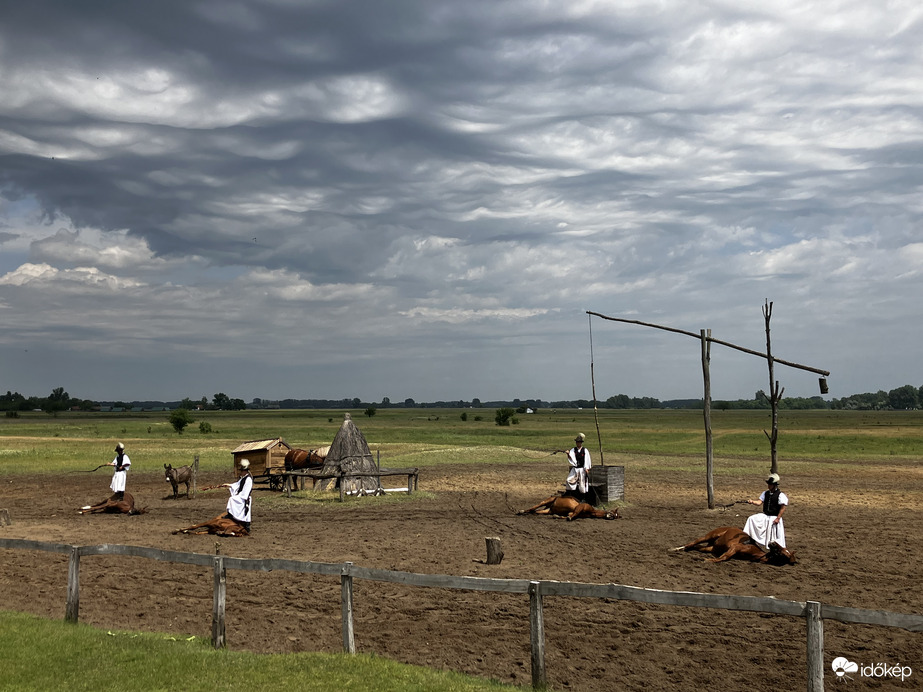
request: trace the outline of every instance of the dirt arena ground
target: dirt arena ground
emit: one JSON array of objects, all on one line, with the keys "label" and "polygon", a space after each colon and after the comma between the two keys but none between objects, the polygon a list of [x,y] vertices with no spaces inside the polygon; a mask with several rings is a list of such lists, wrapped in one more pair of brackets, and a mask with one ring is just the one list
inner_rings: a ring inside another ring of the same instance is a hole
[{"label": "dirt arena ground", "polygon": [[[786,519],[788,543],[801,559],[796,566],[778,567],[740,562],[706,563],[703,555],[669,550],[721,525],[742,525],[755,507],[707,510],[702,477],[668,470],[633,473],[630,460],[609,461],[626,465],[626,496],[620,521],[566,520],[514,514],[556,491],[566,470],[552,459],[491,467],[455,466],[421,471],[420,488],[427,494],[412,501],[382,503],[373,498],[351,499],[344,503],[288,498],[259,487],[254,494],[254,534],[246,539],[218,539],[222,555],[335,562],[423,573],[622,584],[659,589],[762,596],[923,615],[921,537],[923,533],[923,468],[919,463],[867,468],[860,464],[833,464],[819,472],[800,471],[797,462],[782,466],[783,489],[793,500]],[[805,690],[805,622],[799,618],[560,597],[544,599],[549,684],[556,690]],[[452,669],[513,684],[530,685],[528,597],[355,582],[356,639],[359,650],[423,666]],[[108,496],[108,475],[103,471],[55,478],[17,476],[3,479],[0,506],[9,510],[13,524],[0,527],[0,536],[82,545],[114,543],[214,554],[216,537],[172,535],[170,531],[222,513],[226,497],[223,489],[173,501],[160,473],[132,472],[128,489],[151,511],[143,516],[77,515],[76,508]],[[102,627],[210,636],[212,571],[134,558],[94,558],[81,561],[80,620]],[[261,652],[340,651],[339,580],[307,575],[229,572],[227,633],[229,648]],[[860,664],[911,665],[914,674],[906,681],[854,677],[850,689],[923,689],[923,633],[825,621],[825,681],[831,690],[837,680],[829,664],[838,655]],[[3,608],[62,619],[66,592],[66,559],[61,555],[7,549],[0,560]],[[718,503],[759,495],[762,479],[718,476],[715,485]],[[500,537],[505,555],[501,565],[486,565],[485,537]],[[205,473],[200,487],[229,479]]]}]

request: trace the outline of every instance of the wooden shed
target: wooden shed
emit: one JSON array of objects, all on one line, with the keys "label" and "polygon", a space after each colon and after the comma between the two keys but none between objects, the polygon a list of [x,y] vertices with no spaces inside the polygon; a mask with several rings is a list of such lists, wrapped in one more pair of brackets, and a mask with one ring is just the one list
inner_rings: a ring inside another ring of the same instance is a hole
[{"label": "wooden shed", "polygon": [[284,472],[284,460],[287,452],[293,448],[282,438],[271,438],[244,442],[232,451],[235,475],[239,475],[240,469],[240,460],[245,459],[249,460],[251,473],[254,478],[262,476],[270,476]]}]

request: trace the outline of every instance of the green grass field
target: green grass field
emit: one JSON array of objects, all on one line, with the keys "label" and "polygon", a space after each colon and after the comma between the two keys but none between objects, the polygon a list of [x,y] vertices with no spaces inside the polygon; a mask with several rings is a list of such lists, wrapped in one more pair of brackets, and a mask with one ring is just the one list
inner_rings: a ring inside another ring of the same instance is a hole
[{"label": "green grass field", "polygon": [[207,640],[199,638],[184,639],[158,634],[102,630],[85,625],[45,620],[29,615],[0,611],[0,629],[4,634],[4,645],[0,649],[0,690],[13,692],[59,690],[79,691],[170,690],[198,691],[229,690],[301,690],[308,691],[351,690],[357,692],[399,691],[442,692],[480,692],[522,689],[448,671],[437,671],[367,655],[305,653],[278,655],[264,655],[213,649]]},{"label": "green grass field", "polygon": [[[0,611],[0,629],[6,634],[0,658],[0,690],[41,690],[57,688],[66,679],[68,689],[126,689],[125,680],[135,689],[234,689],[469,690],[513,689],[488,681],[407,666],[377,657],[311,654],[269,656],[213,650],[201,639],[178,641],[165,635],[104,631]],[[584,432],[595,456],[600,440],[606,455],[631,462],[633,470],[698,471],[704,464],[703,414],[696,411],[598,411],[588,410],[548,410],[518,415],[519,423],[503,428],[494,423],[494,409],[383,409],[371,418],[353,410],[353,418],[384,466],[425,468],[446,464],[509,464],[541,458],[570,445],[576,432]],[[164,413],[97,414],[72,412],[55,416],[29,412],[18,418],[0,418],[0,470],[5,476],[89,470],[112,459],[115,441],[125,442],[135,473],[161,473],[163,463],[187,464],[198,454],[202,470],[229,471],[232,450],[243,441],[281,437],[294,446],[309,448],[330,444],[343,419],[343,411],[298,411],[199,412],[184,434],[175,434]],[[779,457],[786,462],[797,459],[801,467],[851,465],[918,466],[923,455],[923,412],[866,412],[784,411],[780,413]],[[770,415],[765,411],[715,411],[712,416],[717,474],[761,473],[768,464]],[[415,502],[415,498],[401,495],[380,500]],[[199,421],[210,423],[210,433],[199,432]]]},{"label": "green grass field", "polygon": [[[442,463],[510,463],[568,447],[576,431],[587,434],[589,448],[613,455],[631,455],[643,468],[644,457],[704,457],[704,426],[701,411],[574,410],[543,410],[533,414],[519,414],[519,424],[503,427],[495,425],[493,409],[381,409],[373,418],[351,411],[354,420],[384,465],[424,467]],[[48,473],[89,469],[111,460],[115,441],[124,441],[136,471],[160,470],[165,462],[176,466],[190,463],[197,454],[202,470],[224,470],[230,465],[230,451],[243,441],[281,437],[294,447],[312,448],[330,444],[343,420],[344,411],[285,410],[281,411],[201,412],[182,435],[175,433],[163,412],[122,414],[68,413],[54,417],[41,413],[27,413],[18,418],[0,418],[0,470],[6,474]],[[779,416],[779,458],[828,462],[882,459],[909,461],[923,458],[923,412],[782,411]],[[768,459],[769,443],[764,431],[770,430],[771,420],[768,411],[714,411],[712,417],[715,458]],[[200,433],[199,422],[208,422],[212,432]]]}]

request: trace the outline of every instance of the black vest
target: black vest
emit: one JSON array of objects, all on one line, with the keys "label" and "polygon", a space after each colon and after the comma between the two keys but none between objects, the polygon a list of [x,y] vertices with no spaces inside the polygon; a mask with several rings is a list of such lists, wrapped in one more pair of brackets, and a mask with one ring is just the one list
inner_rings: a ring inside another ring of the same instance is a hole
[{"label": "black vest", "polygon": [[573,450],[575,458],[578,464],[577,468],[585,468],[585,451],[586,451],[584,447],[579,448],[579,449],[575,447]]},{"label": "black vest", "polygon": [[775,490],[767,490],[764,497],[762,510],[764,514],[771,516],[778,516],[780,511],[779,497],[781,493],[780,489],[776,488]]},{"label": "black vest", "polygon": [[116,459],[116,471],[122,471],[123,469],[123,460],[124,454],[122,453],[118,453]]}]

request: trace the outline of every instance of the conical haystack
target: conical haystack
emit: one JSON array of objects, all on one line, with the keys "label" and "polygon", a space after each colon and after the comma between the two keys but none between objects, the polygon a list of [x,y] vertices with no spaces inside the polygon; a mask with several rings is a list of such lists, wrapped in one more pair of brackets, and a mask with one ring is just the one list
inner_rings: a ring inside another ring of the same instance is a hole
[{"label": "conical haystack", "polygon": [[[350,414],[346,412],[343,424],[331,444],[323,466],[323,473],[358,472],[377,473],[377,467],[366,440],[361,432],[352,420]],[[344,479],[344,492],[361,490],[374,491],[379,487],[379,478],[372,476]],[[321,489],[335,486],[337,479],[323,479],[320,484]]]}]

